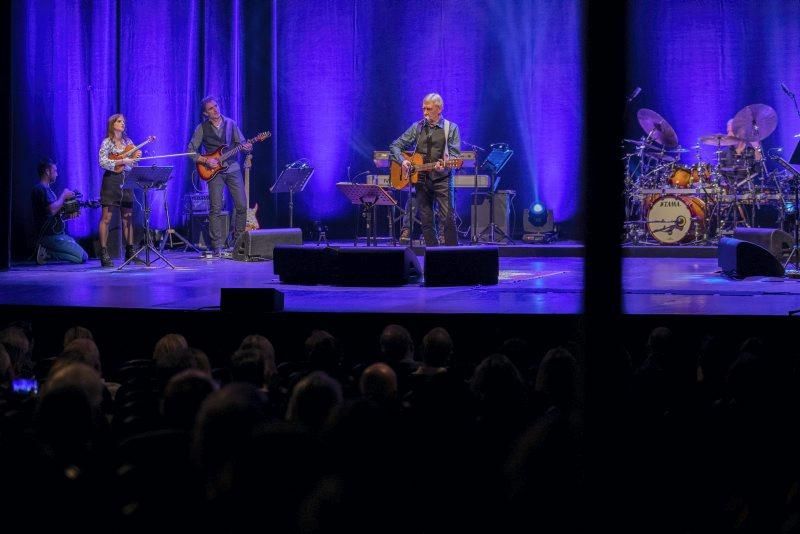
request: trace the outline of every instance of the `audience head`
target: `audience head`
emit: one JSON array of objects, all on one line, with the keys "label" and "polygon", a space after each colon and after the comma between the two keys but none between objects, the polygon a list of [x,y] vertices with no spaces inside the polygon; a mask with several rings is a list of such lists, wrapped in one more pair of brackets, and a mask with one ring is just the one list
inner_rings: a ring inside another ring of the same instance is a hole
[{"label": "audience head", "polygon": [[174,333],[166,335],[159,339],[154,348],[153,357],[157,364],[160,359],[167,357],[175,353],[181,352],[189,347],[187,340],[182,335]]},{"label": "audience head", "polygon": [[392,324],[385,327],[380,336],[379,342],[381,355],[383,360],[390,363],[394,363],[406,360],[413,360],[414,350],[414,345],[412,337],[408,330],[400,325]]},{"label": "audience head", "polygon": [[241,343],[239,349],[246,349],[257,350],[262,354],[264,361],[264,382],[268,384],[271,379],[277,372],[275,356],[275,350],[271,342],[266,337],[259,335],[248,335]]},{"label": "audience head", "polygon": [[536,391],[543,394],[552,405],[564,408],[571,406],[575,398],[576,392],[577,368],[577,362],[570,352],[563,348],[558,347],[547,352],[541,363],[536,381]]},{"label": "audience head", "polygon": [[449,333],[444,328],[438,327],[429,331],[424,337],[422,341],[422,358],[425,365],[429,367],[447,367],[450,362],[453,352],[454,345]]},{"label": "audience head", "polygon": [[384,363],[375,363],[366,368],[361,375],[359,383],[360,392],[366,398],[381,403],[394,400],[396,398],[398,388],[397,377],[393,369]]},{"label": "audience head", "polygon": [[343,398],[341,384],[323,371],[315,371],[299,381],[294,388],[289,403],[287,411],[287,419],[304,425],[309,429],[315,432],[322,430],[334,411],[342,404]]},{"label": "audience head", "polygon": [[93,368],[98,374],[102,376],[102,370],[100,354],[95,342],[91,339],[87,338],[79,338],[70,342],[64,349],[58,357],[59,359],[70,362],[76,362],[83,363]]},{"label": "audience head", "polygon": [[64,335],[63,342],[63,347],[66,348],[69,343],[77,339],[87,339],[94,340],[92,332],[88,329],[84,327],[80,326],[73,326],[66,331]]},{"label": "audience head", "polygon": [[208,373],[195,369],[187,369],[173,376],[169,381],[165,389],[162,404],[162,412],[167,423],[171,427],[184,429],[188,431],[192,430],[197,414],[203,401],[213,392],[217,390],[217,386]]}]

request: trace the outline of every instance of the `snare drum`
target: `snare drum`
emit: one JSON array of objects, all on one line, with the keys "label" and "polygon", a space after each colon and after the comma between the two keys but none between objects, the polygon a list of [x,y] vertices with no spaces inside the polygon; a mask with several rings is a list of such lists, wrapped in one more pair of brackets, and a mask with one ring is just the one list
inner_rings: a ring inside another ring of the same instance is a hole
[{"label": "snare drum", "polygon": [[657,241],[663,244],[675,244],[693,239],[696,234],[700,234],[704,230],[705,202],[698,197],[690,196],[664,195],[662,196],[650,196],[647,200],[646,211],[647,229],[651,236]]}]

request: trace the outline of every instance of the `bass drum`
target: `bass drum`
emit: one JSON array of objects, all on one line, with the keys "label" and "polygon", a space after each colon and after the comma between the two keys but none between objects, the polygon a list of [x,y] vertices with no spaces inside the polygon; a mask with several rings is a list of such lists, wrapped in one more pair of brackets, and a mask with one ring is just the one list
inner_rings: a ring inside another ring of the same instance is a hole
[{"label": "bass drum", "polygon": [[646,224],[649,234],[658,242],[664,244],[677,244],[694,239],[696,235],[700,235],[704,231],[705,202],[698,197],[690,196],[665,195],[661,196],[651,195],[646,200]]}]

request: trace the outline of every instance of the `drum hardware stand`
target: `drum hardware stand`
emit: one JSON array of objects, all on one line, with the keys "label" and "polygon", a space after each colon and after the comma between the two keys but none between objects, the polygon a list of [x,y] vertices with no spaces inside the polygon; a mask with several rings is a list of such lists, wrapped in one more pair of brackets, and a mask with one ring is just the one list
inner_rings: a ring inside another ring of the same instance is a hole
[{"label": "drum hardware stand", "polygon": [[176,230],[171,227],[166,191],[166,186],[162,189],[164,192],[164,210],[166,218],[167,227],[159,245],[159,251],[163,252],[168,240],[170,249],[172,249],[177,245],[177,241],[173,242],[173,235],[179,241],[184,244],[183,252],[187,252],[190,247],[195,252],[200,253],[200,250]]},{"label": "drum hardware stand", "polygon": [[[784,265],[784,270],[789,264],[794,256],[795,259],[794,268],[786,271],[786,276],[793,278],[800,278],[800,221],[796,212],[794,224],[794,230],[793,235],[794,239],[794,243],[789,255]],[[773,156],[774,160],[790,172],[791,176],[789,179],[793,190],[795,205],[795,210],[797,210],[797,206],[800,201],[800,172],[794,169],[790,163],[778,156]]]}]

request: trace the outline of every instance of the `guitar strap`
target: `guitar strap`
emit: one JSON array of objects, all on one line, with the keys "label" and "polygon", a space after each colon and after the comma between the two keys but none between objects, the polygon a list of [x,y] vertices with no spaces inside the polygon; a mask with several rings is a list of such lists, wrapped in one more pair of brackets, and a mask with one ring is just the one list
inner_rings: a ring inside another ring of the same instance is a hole
[{"label": "guitar strap", "polygon": [[230,147],[233,143],[233,122],[226,117],[225,120],[226,127],[225,136],[225,143]]}]

